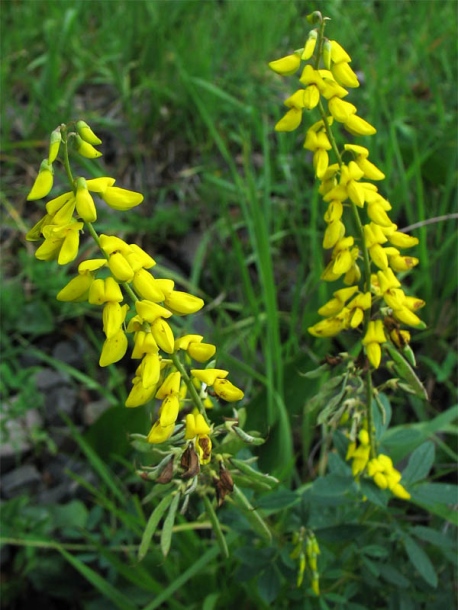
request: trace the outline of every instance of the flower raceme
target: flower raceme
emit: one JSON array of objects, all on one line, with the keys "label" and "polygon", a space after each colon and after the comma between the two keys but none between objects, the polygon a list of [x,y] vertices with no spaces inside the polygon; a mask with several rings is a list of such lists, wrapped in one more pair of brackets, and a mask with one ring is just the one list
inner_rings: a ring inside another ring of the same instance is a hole
[{"label": "flower raceme", "polygon": [[[206,420],[205,408],[212,405],[205,388],[210,388],[213,394],[228,402],[240,401],[244,394],[227,379],[228,371],[213,368],[185,370],[192,360],[202,365],[215,356],[216,347],[204,341],[201,335],[186,335],[176,339],[170,321],[173,317],[193,314],[202,309],[204,302],[201,298],[176,289],[174,280],[156,277],[150,272],[157,262],[136,243],[128,243],[115,235],[97,234],[92,224],[98,219],[97,200],[101,200],[115,210],[127,211],[144,201],[140,193],[115,186],[115,179],[107,176],[93,179],[73,178],[68,158],[68,147],[72,142],[77,152],[87,158],[98,158],[101,154],[95,147],[102,143],[85,121],[78,121],[73,132],[70,126],[62,125],[51,133],[48,157],[43,162],[27,199],[33,201],[46,197],[52,189],[55,162],[61,147],[65,147],[64,162],[70,190],[46,202],[46,213],[27,234],[28,241],[42,241],[35,254],[40,260],[57,260],[58,265],[67,265],[79,256],[80,235],[86,227],[100,249],[100,257],[84,260],[79,263],[76,275],[58,292],[57,299],[66,302],[86,302],[102,308],[103,331],[105,336],[98,365],[105,367],[120,361],[129,349],[128,335],[133,336],[131,358],[139,361],[126,403],[126,407],[138,407],[154,399],[161,400],[157,418],[147,437],[148,443],[157,444],[167,441],[173,434],[182,408],[192,402],[196,413],[186,416],[185,439],[192,441],[202,465],[211,460],[211,429]],[[124,301],[127,294],[131,305]]]},{"label": "flower raceme", "polygon": [[[317,110],[321,116],[307,130],[303,148],[312,152],[315,174],[320,182],[319,191],[325,205],[324,219],[326,224],[322,245],[330,254],[321,279],[327,282],[342,280],[345,287],[334,292],[332,299],[317,311],[323,318],[307,330],[316,337],[332,337],[343,331],[363,328],[362,346],[372,367],[377,368],[381,365],[384,342],[393,340],[384,325],[385,316],[392,316],[398,323],[417,328],[425,328],[416,311],[425,304],[422,300],[406,295],[396,274],[405,274],[418,264],[418,259],[404,254],[402,250],[417,245],[418,239],[400,232],[389,216],[392,206],[380,193],[375,183],[385,179],[384,173],[369,160],[369,150],[360,144],[346,143],[339,151],[332,130],[339,123],[351,136],[372,136],[377,130],[357,114],[357,107],[348,101],[349,89],[359,87],[358,77],[351,67],[351,57],[336,40],[327,40],[323,35],[325,19],[319,18],[320,26],[312,30],[303,48],[268,65],[273,71],[284,76],[299,73],[300,88],[286,99],[287,112],[274,127],[278,131],[293,131],[301,125],[304,114]],[[330,152],[336,157],[335,163],[330,163]]]}]

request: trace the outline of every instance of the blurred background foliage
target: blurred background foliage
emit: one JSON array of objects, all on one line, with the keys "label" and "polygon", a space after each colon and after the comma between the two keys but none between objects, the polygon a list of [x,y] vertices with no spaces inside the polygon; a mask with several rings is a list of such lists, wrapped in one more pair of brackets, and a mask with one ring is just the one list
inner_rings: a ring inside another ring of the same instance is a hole
[{"label": "blurred background foliage", "polygon": [[[304,407],[324,382],[302,378],[299,373],[316,366],[326,354],[350,348],[350,340],[316,341],[305,330],[317,317],[316,311],[334,289],[318,282],[324,263],[321,247],[324,210],[318,196],[309,153],[302,149],[302,133],[276,134],[272,128],[282,113],[282,103],[296,85],[268,71],[267,63],[303,45],[309,28],[304,15],[318,9],[331,18],[326,33],[347,48],[363,86],[350,94],[361,115],[378,128],[376,137],[357,140],[370,148],[371,160],[387,174],[380,191],[392,202],[394,222],[420,238],[419,265],[407,279],[412,293],[428,301],[422,315],[428,330],[412,333],[418,368],[431,400],[404,395],[392,398],[394,431],[385,443],[402,461],[412,449],[426,457],[435,484],[440,485],[444,506],[457,501],[454,486],[457,356],[457,95],[457,3],[413,0],[241,1],[196,0],[42,1],[3,0],[1,10],[1,53],[2,235],[1,429],[8,446],[3,536],[16,544],[2,547],[6,605],[24,609],[31,593],[47,608],[263,608],[275,602],[277,608],[366,608],[369,587],[376,608],[451,607],[453,542],[445,519],[451,516],[423,498],[409,508],[397,505],[355,503],[342,448],[324,456],[315,415]],[[23,235],[41,215],[43,205],[24,202],[48,145],[48,135],[59,123],[81,118],[103,139],[103,157],[96,164],[78,161],[86,175],[113,175],[120,186],[144,192],[146,202],[132,213],[101,212],[99,229],[139,243],[158,260],[157,276],[167,275],[204,297],[209,306],[192,327],[218,346],[221,368],[229,367],[246,390],[249,425],[269,437],[259,452],[261,466],[284,479],[285,486],[259,502],[275,525],[276,545],[261,548],[244,520],[228,509],[223,515],[234,557],[221,560],[208,532],[179,525],[172,559],[164,562],[155,546],[140,565],[135,564],[136,548],[151,507],[140,502],[149,490],[136,478],[126,432],[145,432],[148,413],[122,409],[132,370],[128,362],[101,372],[96,365],[101,342],[99,312],[83,305],[56,303],[55,294],[68,281],[66,269],[36,260]],[[288,558],[288,534],[305,522],[321,529],[324,597],[319,602],[294,587],[295,569]],[[326,461],[334,476],[347,476],[345,495],[322,476],[319,491],[308,488]],[[61,470],[77,490],[52,495],[58,457]],[[17,469],[35,467],[36,478],[20,486]],[[60,406],[75,424],[71,429],[60,417]]]}]

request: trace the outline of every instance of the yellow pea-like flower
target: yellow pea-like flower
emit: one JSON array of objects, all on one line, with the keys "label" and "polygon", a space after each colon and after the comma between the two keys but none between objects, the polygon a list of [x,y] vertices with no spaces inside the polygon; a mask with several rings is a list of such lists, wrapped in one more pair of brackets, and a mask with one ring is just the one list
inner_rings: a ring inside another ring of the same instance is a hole
[{"label": "yellow pea-like flower", "polygon": [[77,152],[86,158],[93,159],[98,158],[103,155],[101,152],[94,148],[94,146],[88,142],[82,139],[80,135],[75,135],[75,145]]},{"label": "yellow pea-like flower", "polygon": [[52,163],[49,162],[48,159],[44,159],[41,163],[39,172],[32,187],[32,188],[27,197],[28,202],[44,198],[48,195],[52,188],[53,184],[53,170]]},{"label": "yellow pea-like flower", "polygon": [[292,75],[297,71],[300,66],[301,60],[299,53],[294,53],[279,59],[273,61],[268,64],[270,69],[279,74],[284,75]]},{"label": "yellow pea-like flower", "polygon": [[165,306],[171,310],[174,314],[181,315],[193,314],[200,310],[204,305],[204,301],[200,298],[185,292],[172,290],[172,292],[168,294],[164,300]]},{"label": "yellow pea-like flower", "polygon": [[127,350],[128,344],[127,338],[122,328],[120,328],[116,334],[111,337],[106,339],[103,345],[101,355],[99,361],[99,366],[104,367],[117,362],[123,358]]}]

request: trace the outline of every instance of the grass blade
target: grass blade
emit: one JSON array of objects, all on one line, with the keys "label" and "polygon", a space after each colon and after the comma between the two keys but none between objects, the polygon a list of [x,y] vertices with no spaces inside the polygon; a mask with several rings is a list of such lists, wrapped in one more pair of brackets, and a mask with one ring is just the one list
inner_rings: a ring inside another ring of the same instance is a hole
[{"label": "grass blade", "polygon": [[145,556],[148,550],[152,538],[162,517],[172,501],[172,496],[167,494],[156,507],[152,513],[145,528],[138,552],[138,560],[141,561]]}]

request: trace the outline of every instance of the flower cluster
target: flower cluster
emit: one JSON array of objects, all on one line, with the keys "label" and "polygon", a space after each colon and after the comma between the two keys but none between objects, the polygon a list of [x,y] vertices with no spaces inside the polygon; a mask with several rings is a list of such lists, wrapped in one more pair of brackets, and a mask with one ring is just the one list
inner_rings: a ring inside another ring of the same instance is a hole
[{"label": "flower cluster", "polygon": [[370,459],[370,440],[368,431],[364,428],[359,431],[358,438],[358,443],[350,441],[347,452],[346,459],[352,461],[352,473],[355,478],[359,477],[362,473],[366,472],[368,476],[372,478],[375,484],[381,489],[388,489],[398,498],[407,500],[411,497],[409,493],[400,482],[402,477],[401,473],[393,467],[393,462],[389,456],[381,454],[374,458]]},{"label": "flower cluster", "polygon": [[[358,77],[350,66],[351,58],[337,41],[324,39],[321,27],[311,31],[304,47],[285,57],[270,63],[271,69],[282,75],[295,73],[301,66],[302,61],[310,62],[303,67],[299,80],[303,86],[285,101],[288,111],[275,127],[276,131],[291,131],[300,126],[304,112],[318,108],[322,118],[308,128],[303,148],[313,152],[313,163],[316,175],[320,182],[319,191],[326,206],[324,217],[326,228],[323,239],[323,249],[330,251],[329,260],[322,274],[322,280],[330,282],[342,279],[345,287],[334,292],[333,298],[317,311],[324,318],[308,329],[315,337],[332,337],[345,330],[363,327],[364,335],[362,342],[368,359],[374,368],[379,368],[382,357],[382,345],[388,340],[394,341],[384,323],[386,315],[394,318],[398,323],[417,328],[425,327],[416,312],[425,304],[420,298],[406,296],[397,274],[406,272],[418,264],[418,258],[402,255],[401,250],[415,246],[419,239],[400,232],[388,215],[391,205],[380,193],[374,182],[383,180],[385,176],[369,159],[368,148],[348,142],[339,152],[332,131],[332,125],[339,122],[352,136],[369,136],[376,133],[376,129],[357,114],[357,107],[343,99],[349,94],[348,89],[359,87]],[[336,162],[329,164],[329,151],[335,152]],[[409,339],[408,331],[402,331],[404,345]],[[350,232],[352,219],[355,230],[355,236]],[[360,215],[359,210],[364,211],[364,221]]]},{"label": "flower cluster", "polygon": [[172,317],[194,314],[205,305],[202,299],[177,289],[173,280],[156,278],[151,272],[156,263],[137,243],[129,243],[114,235],[97,234],[92,224],[97,219],[96,196],[114,209],[124,211],[129,210],[143,201],[142,194],[114,186],[115,179],[108,177],[95,178],[73,177],[69,161],[68,148],[72,144],[78,153],[88,158],[98,158],[101,154],[95,147],[102,142],[84,121],[78,121],[74,126],[62,125],[52,132],[48,157],[42,162],[39,173],[28,197],[29,201],[41,199],[48,195],[53,185],[53,164],[63,146],[63,162],[71,190],[46,202],[46,213],[27,234],[27,240],[42,241],[35,254],[39,260],[57,260],[58,264],[65,265],[75,260],[79,254],[80,236],[86,227],[100,249],[100,257],[83,260],[78,264],[78,272],[57,295],[58,300],[69,302],[86,302],[102,308],[103,330],[105,337],[99,361],[100,366],[105,367],[120,361],[129,349],[128,335],[132,336],[131,358],[138,363],[126,407],[137,407],[156,399],[160,401],[157,417],[146,440],[152,444],[164,443],[173,435],[181,410],[191,403],[198,413],[187,415],[185,438],[194,442],[200,461],[204,464],[210,460],[212,444],[209,435],[211,431],[204,408],[211,405],[210,392],[228,402],[240,401],[244,394],[227,379],[228,371],[214,368],[201,369],[193,368],[189,374],[185,366],[192,362],[205,363],[215,356],[216,346],[204,342],[201,335],[187,335],[176,338],[170,323]]},{"label": "flower cluster", "polygon": [[[356,136],[373,136],[376,132],[375,127],[358,115],[356,106],[348,101],[349,90],[360,86],[359,80],[351,65],[351,57],[337,41],[327,39],[324,34],[327,20],[317,11],[307,17],[308,22],[317,26],[311,30],[303,47],[269,64],[272,70],[281,75],[292,75],[299,71],[299,88],[285,100],[287,111],[274,128],[280,132],[295,130],[301,125],[304,115],[316,109],[318,114],[306,131],[303,148],[312,153],[314,172],[319,182],[319,192],[325,205],[324,220],[326,225],[322,245],[327,254],[325,267],[321,275],[323,281],[340,283],[330,299],[317,310],[322,319],[307,329],[315,337],[334,337],[344,331],[353,331],[359,338],[359,350],[365,357],[349,357],[355,365],[345,364],[343,356],[321,366],[327,370],[342,363],[347,369],[343,375],[334,374],[335,387],[342,388],[336,395],[329,398],[331,406],[324,404],[320,422],[342,423],[351,416],[353,425],[347,459],[351,459],[353,476],[369,475],[379,488],[391,490],[394,495],[407,500],[410,496],[400,483],[401,475],[393,466],[390,457],[377,453],[372,405],[377,402],[377,391],[373,389],[371,373],[380,367],[385,352],[402,363],[397,372],[408,370],[411,377],[415,376],[407,361],[413,365],[414,357],[409,345],[410,333],[403,326],[421,329],[426,327],[417,314],[425,301],[407,294],[402,283],[403,276],[419,263],[418,259],[402,252],[418,244],[418,239],[400,231],[389,215],[392,207],[376,185],[385,178],[384,174],[369,158],[369,149],[354,142]],[[333,129],[340,124],[351,137],[351,141],[338,146]],[[402,387],[395,378],[390,387]],[[360,430],[359,421],[366,421],[365,426]]]}]

